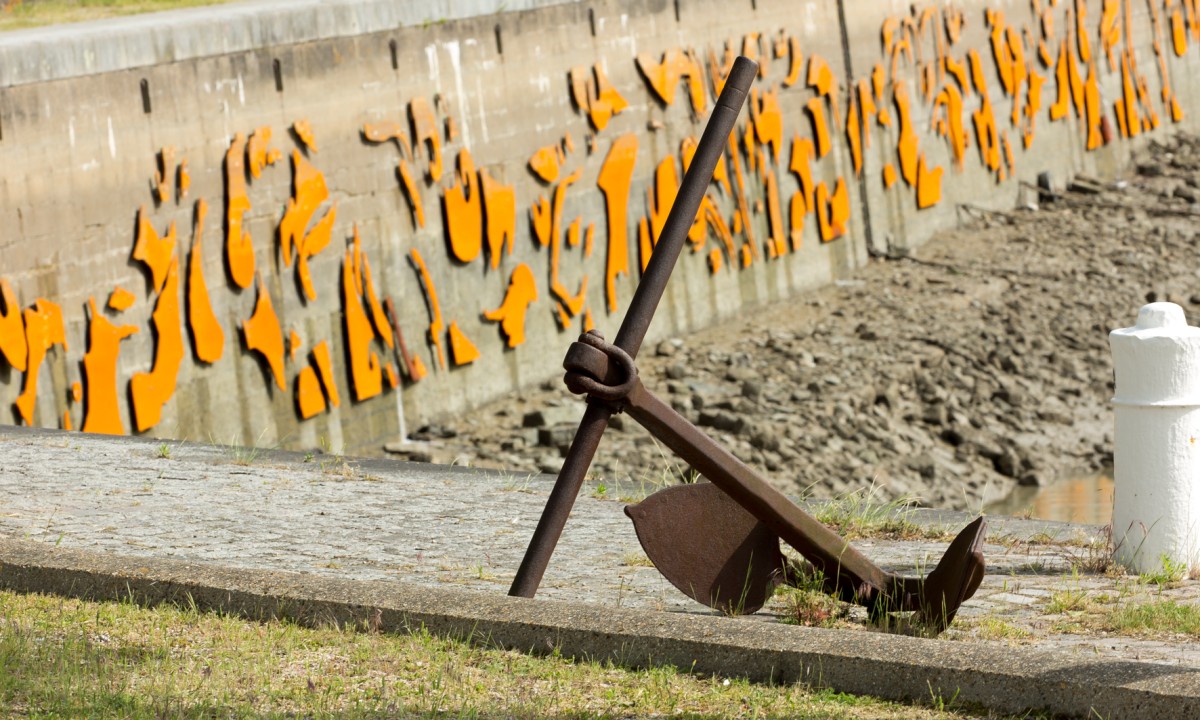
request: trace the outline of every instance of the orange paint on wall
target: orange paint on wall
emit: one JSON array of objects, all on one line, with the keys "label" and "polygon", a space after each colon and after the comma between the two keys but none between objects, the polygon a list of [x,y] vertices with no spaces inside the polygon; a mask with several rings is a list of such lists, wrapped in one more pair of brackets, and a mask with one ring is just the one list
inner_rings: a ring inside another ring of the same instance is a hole
[{"label": "orange paint on wall", "polygon": [[503,252],[512,255],[516,223],[516,200],[514,186],[501,184],[491,177],[486,170],[480,169],[479,175],[486,227],[486,239],[491,269],[498,269]]},{"label": "orange paint on wall", "polygon": [[795,174],[798,179],[806,213],[811,211],[815,208],[814,200],[815,186],[812,175],[811,164],[814,153],[813,145],[811,140],[795,135],[792,142],[792,153],[788,169]]},{"label": "orange paint on wall", "polygon": [[788,73],[783,82],[783,87],[790,87],[800,80],[803,67],[803,55],[799,38],[794,35],[788,37],[788,56],[789,60]]},{"label": "orange paint on wall", "polygon": [[814,137],[816,138],[816,149],[818,158],[823,158],[831,150],[831,139],[824,111],[824,100],[818,96],[810,99],[806,105],[806,109],[809,115],[812,124]]},{"label": "orange paint on wall", "polygon": [[295,354],[303,346],[303,341],[295,330],[289,330],[288,346],[287,350],[289,358],[292,362],[295,362]]},{"label": "orange paint on wall", "polygon": [[357,228],[355,227],[353,245],[345,251],[342,273],[342,296],[346,333],[346,346],[350,364],[351,385],[355,394],[355,399],[361,402],[382,393],[382,370],[379,358],[371,349],[371,344],[377,335],[362,303],[362,296],[366,288],[368,275],[365,257],[361,250],[361,243]]},{"label": "orange paint on wall", "polygon": [[[1087,143],[1087,150],[1093,150],[1103,145],[1103,136],[1100,128],[1101,124],[1101,102],[1095,65],[1090,67],[1088,80],[1085,86],[1085,117],[1088,130]],[[1119,118],[1122,113],[1118,113]]]},{"label": "orange paint on wall", "polygon": [[61,345],[68,350],[61,306],[38,297],[33,306],[23,310],[25,341],[27,351],[22,392],[14,404],[26,425],[32,425],[40,368],[48,350],[55,345]]},{"label": "orange paint on wall", "polygon": [[327,397],[333,407],[340,407],[340,396],[334,379],[329,348],[327,341],[321,341],[315,345],[311,351],[311,358],[317,369]]},{"label": "orange paint on wall", "polygon": [[225,158],[226,198],[226,261],[231,278],[237,287],[244,289],[249,288],[253,281],[255,273],[255,257],[250,233],[243,229],[244,214],[252,207],[247,192],[244,161],[246,142],[244,136],[238,132],[231,143]]},{"label": "orange paint on wall", "polygon": [[460,366],[471,363],[480,357],[480,353],[478,349],[461,330],[455,320],[449,324],[448,333],[452,359],[455,366]]},{"label": "orange paint on wall", "polygon": [[963,110],[963,100],[957,88],[952,85],[947,84],[939,93],[935,101],[935,108],[944,108],[947,122],[945,134],[948,138],[954,159],[959,168],[963,168],[968,140],[962,120]]},{"label": "orange paint on wall", "polygon": [[582,169],[578,169],[556,186],[552,204],[550,240],[550,290],[560,304],[560,320],[567,320],[563,327],[569,326],[569,319],[578,316],[582,310],[586,296],[588,280],[586,275],[582,277],[580,290],[573,296],[560,281],[560,265],[562,238],[561,226],[565,195],[569,187],[582,177]]},{"label": "orange paint on wall", "polygon": [[818,184],[816,194],[817,213],[821,238],[823,242],[830,242],[839,238],[845,234],[850,216],[850,205],[848,188],[843,177],[839,178],[832,196],[828,197],[828,191],[825,182]]},{"label": "orange paint on wall", "polygon": [[115,312],[122,312],[132,307],[135,301],[135,296],[130,292],[117,285],[111,292],[106,305]]},{"label": "orange paint on wall", "polygon": [[[392,329],[374,287],[369,261],[364,252],[361,259],[361,272],[363,280],[363,288],[362,293],[366,300],[376,332],[390,350],[396,346]],[[355,242],[358,243],[359,238],[356,226],[355,229]]]},{"label": "orange paint on wall", "polygon": [[1060,120],[1068,115],[1071,107],[1071,90],[1068,63],[1069,43],[1065,40],[1061,47],[1056,67],[1057,101],[1050,106],[1049,113],[1052,121]]},{"label": "orange paint on wall", "polygon": [[425,294],[431,318],[428,333],[429,340],[435,347],[439,366],[444,369],[446,365],[441,336],[444,327],[442,315],[435,287],[426,265],[418,249],[412,248],[410,252],[410,258],[418,272]]},{"label": "orange paint on wall", "polygon": [[327,409],[325,398],[322,392],[316,371],[310,366],[302,368],[297,378],[296,387],[296,402],[299,415],[306,420],[316,416]]},{"label": "orange paint on wall", "polygon": [[260,353],[267,362],[279,391],[287,391],[284,369],[285,346],[281,327],[267,288],[260,275],[258,279],[258,291],[255,309],[251,317],[242,324],[244,342],[247,350]]},{"label": "orange paint on wall", "polygon": [[225,336],[213,310],[203,270],[202,239],[207,205],[202,198],[195,205],[193,240],[189,260],[189,272],[187,285],[188,305],[188,324],[191,332],[193,352],[197,359],[205,363],[216,363],[223,355]]},{"label": "orange paint on wall", "polygon": [[550,244],[550,240],[552,217],[552,210],[550,200],[543,195],[539,195],[538,199],[531,207],[531,223],[535,239],[542,248]]},{"label": "orange paint on wall", "polygon": [[130,382],[134,414],[134,424],[139,433],[159,424],[162,409],[175,393],[178,374],[184,355],[178,272],[178,260],[173,257],[152,315],[152,322],[156,336],[154,361],[150,373],[135,373]]},{"label": "orange paint on wall", "polygon": [[572,97],[577,107],[582,111],[586,112],[592,125],[597,132],[603,131],[612,117],[628,107],[628,103],[610,83],[601,65],[597,63],[590,68],[586,66],[578,66],[571,69],[569,75]]},{"label": "orange paint on wall", "polygon": [[693,111],[698,114],[705,112],[707,107],[707,99],[705,94],[703,73],[700,64],[691,50],[685,51],[678,48],[672,48],[664,53],[661,61],[656,62],[649,53],[637,53],[636,63],[647,83],[661,101],[670,107],[674,101],[676,88],[681,79],[687,79],[690,100]]},{"label": "orange paint on wall", "polygon": [[767,202],[768,229],[769,235],[766,242],[770,258],[780,258],[788,252],[788,235],[790,228],[785,228],[783,222],[780,195],[774,169],[764,174],[764,192]]},{"label": "orange paint on wall", "polygon": [[292,154],[293,176],[293,188],[292,197],[288,199],[285,212],[279,226],[280,250],[285,266],[290,268],[295,250],[303,245],[304,235],[318,207],[329,198],[329,191],[323,174],[318,170],[298,151],[294,150]]},{"label": "orange paint on wall", "polygon": [[13,368],[24,373],[27,367],[28,351],[25,328],[17,298],[9,282],[0,278],[0,353]]},{"label": "orange paint on wall", "polygon": [[89,298],[88,305],[90,312],[88,335],[88,348],[83,359],[83,373],[86,383],[87,399],[82,427],[82,432],[124,435],[126,431],[122,422],[118,405],[117,368],[121,340],[139,332],[138,328],[132,325],[116,326],[109,321],[97,309],[94,299]]},{"label": "orange paint on wall", "polygon": [[138,227],[132,259],[142,262],[151,272],[153,290],[157,292],[161,291],[174,256],[176,237],[176,225],[172,222],[165,237],[160,237],[147,217],[145,206],[138,210]]},{"label": "orange paint on wall", "polygon": [[414,97],[409,104],[409,116],[413,129],[413,136],[416,147],[425,149],[428,160],[428,179],[435,183],[440,180],[442,172],[441,138],[439,133],[436,119],[428,102],[424,97]]},{"label": "orange paint on wall", "polygon": [[847,110],[847,121],[845,131],[855,172],[856,177],[861,177],[863,164],[862,129],[860,122],[859,104],[854,93],[849,93],[849,106]]},{"label": "orange paint on wall", "polygon": [[[1114,51],[1120,42],[1121,30],[1118,25],[1119,15],[1121,8],[1121,0],[1104,0],[1099,32],[1100,44],[1108,59],[1110,70],[1116,71],[1118,67]],[[1088,58],[1083,58],[1086,64]]]},{"label": "orange paint on wall", "polygon": [[536,283],[533,273],[528,265],[521,263],[513,270],[504,299],[498,308],[483,313],[483,317],[490,321],[499,323],[502,331],[506,337],[508,348],[515,348],[525,342],[525,323],[529,305],[538,299]]},{"label": "orange paint on wall", "polygon": [[755,88],[751,92],[750,110],[753,125],[758,144],[771,147],[771,153],[775,163],[778,164],[783,142],[783,116],[779,101],[779,91],[775,88],[759,91]]},{"label": "orange paint on wall", "polygon": [[911,186],[915,186],[918,178],[917,170],[918,164],[918,139],[911,121],[911,103],[906,84],[903,80],[895,80],[893,85],[894,101],[899,122],[899,134],[897,150],[900,165],[901,175],[906,183]]},{"label": "orange paint on wall", "polygon": [[255,129],[249,138],[247,145],[248,168],[252,178],[257,179],[261,177],[262,170],[269,165],[273,165],[282,157],[282,153],[277,149],[269,147],[272,135],[272,129],[268,126],[262,126]]},{"label": "orange paint on wall", "polygon": [[529,167],[539,178],[548,183],[552,183],[558,179],[561,168],[561,150],[558,145],[549,145],[540,148],[531,156],[528,162]]},{"label": "orange paint on wall", "polygon": [[926,209],[935,205],[941,201],[941,183],[944,169],[940,167],[935,167],[931,169],[927,169],[923,153],[918,160],[918,180],[917,185],[918,209]]},{"label": "orange paint on wall", "polygon": [[306,119],[301,119],[294,122],[292,128],[296,135],[302,142],[306,149],[314,153],[318,151],[314,133],[310,122]]},{"label": "orange paint on wall", "polygon": [[464,148],[458,152],[456,178],[455,183],[444,191],[443,200],[449,247],[454,258],[459,262],[468,263],[474,260],[482,252],[483,234],[483,205],[477,176],[474,163],[468,150]]}]

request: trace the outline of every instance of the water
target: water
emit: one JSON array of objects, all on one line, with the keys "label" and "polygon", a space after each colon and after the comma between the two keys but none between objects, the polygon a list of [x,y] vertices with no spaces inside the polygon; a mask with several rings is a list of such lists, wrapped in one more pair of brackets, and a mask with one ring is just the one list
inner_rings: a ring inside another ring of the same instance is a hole
[{"label": "water", "polygon": [[1032,517],[1041,519],[1104,525],[1111,521],[1114,482],[1109,476],[1088,476],[1060,481],[1046,487],[1018,487],[1008,498],[988,506],[985,511],[990,514],[1019,515],[1028,514]]}]

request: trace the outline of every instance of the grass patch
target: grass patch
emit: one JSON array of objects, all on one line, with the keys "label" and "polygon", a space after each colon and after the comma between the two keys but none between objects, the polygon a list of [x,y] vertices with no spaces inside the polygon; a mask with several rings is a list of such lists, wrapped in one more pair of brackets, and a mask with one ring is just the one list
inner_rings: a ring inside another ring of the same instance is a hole
[{"label": "grass patch", "polygon": [[[963,629],[978,639],[992,641],[1017,641],[1030,638],[1033,633],[1026,629],[996,618],[987,617],[970,623],[968,627]],[[959,619],[959,623],[964,622]]]},{"label": "grass patch", "polygon": [[356,631],[335,628],[311,629],[284,622],[257,623],[169,606],[147,610],[127,603],[96,603],[53,597],[0,592],[0,706],[15,716],[152,718],[159,717],[597,717],[662,716],[844,718],[959,718],[961,714],[793,686],[768,686],[735,679],[696,676],[668,668],[628,671],[603,662],[572,662],[556,656],[542,657],[469,645],[420,632],[399,636],[374,632],[377,622]]},{"label": "grass patch", "polygon": [[943,528],[925,528],[911,521],[912,501],[908,498],[886,501],[878,499],[873,487],[866,490],[852,492],[839,498],[822,503],[813,508],[814,516],[846,539],[870,537],[912,540],[917,539],[941,539],[952,538],[954,534]]},{"label": "grass patch", "polygon": [[1189,604],[1182,604],[1172,600],[1132,604],[1128,604],[1115,608],[1103,616],[1102,621],[1104,629],[1119,634],[1181,634],[1196,637],[1200,636],[1200,608]]},{"label": "grass patch", "polygon": [[49,25],[86,21],[189,7],[224,4],[232,0],[23,0],[0,0],[0,31],[21,29]]}]

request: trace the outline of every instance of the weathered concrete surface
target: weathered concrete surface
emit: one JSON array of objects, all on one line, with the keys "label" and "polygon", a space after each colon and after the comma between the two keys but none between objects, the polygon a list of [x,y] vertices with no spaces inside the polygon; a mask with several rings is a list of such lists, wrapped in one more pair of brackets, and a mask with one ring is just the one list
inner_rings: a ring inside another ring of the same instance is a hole
[{"label": "weathered concrete surface", "polygon": [[53,593],[91,599],[183,604],[257,619],[284,618],[311,624],[334,623],[402,633],[420,627],[435,633],[538,653],[556,650],[563,656],[612,661],[628,666],[669,665],[697,672],[775,682],[802,682],[851,693],[906,700],[946,697],[1008,712],[1047,711],[1067,717],[1191,717],[1200,712],[1200,670],[1084,657],[1075,654],[968,645],[877,633],[857,633],[759,623],[749,619],[685,615],[648,610],[632,610],[541,599],[530,600],[454,588],[419,586],[400,582],[356,581],[280,572],[225,568],[182,561],[125,557],[0,538],[0,587],[21,592]]}]

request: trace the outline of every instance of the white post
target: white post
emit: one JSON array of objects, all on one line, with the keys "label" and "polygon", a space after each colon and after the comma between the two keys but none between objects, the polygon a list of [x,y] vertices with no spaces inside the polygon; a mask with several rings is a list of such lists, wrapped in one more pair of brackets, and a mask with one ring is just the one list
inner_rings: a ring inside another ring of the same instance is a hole
[{"label": "white post", "polygon": [[1200,563],[1200,328],[1188,325],[1182,308],[1173,303],[1157,302],[1141,308],[1136,326],[1113,331],[1109,336],[1115,372],[1115,419],[1113,540],[1116,561],[1139,573],[1160,570],[1164,556],[1174,563],[1192,567]]}]

